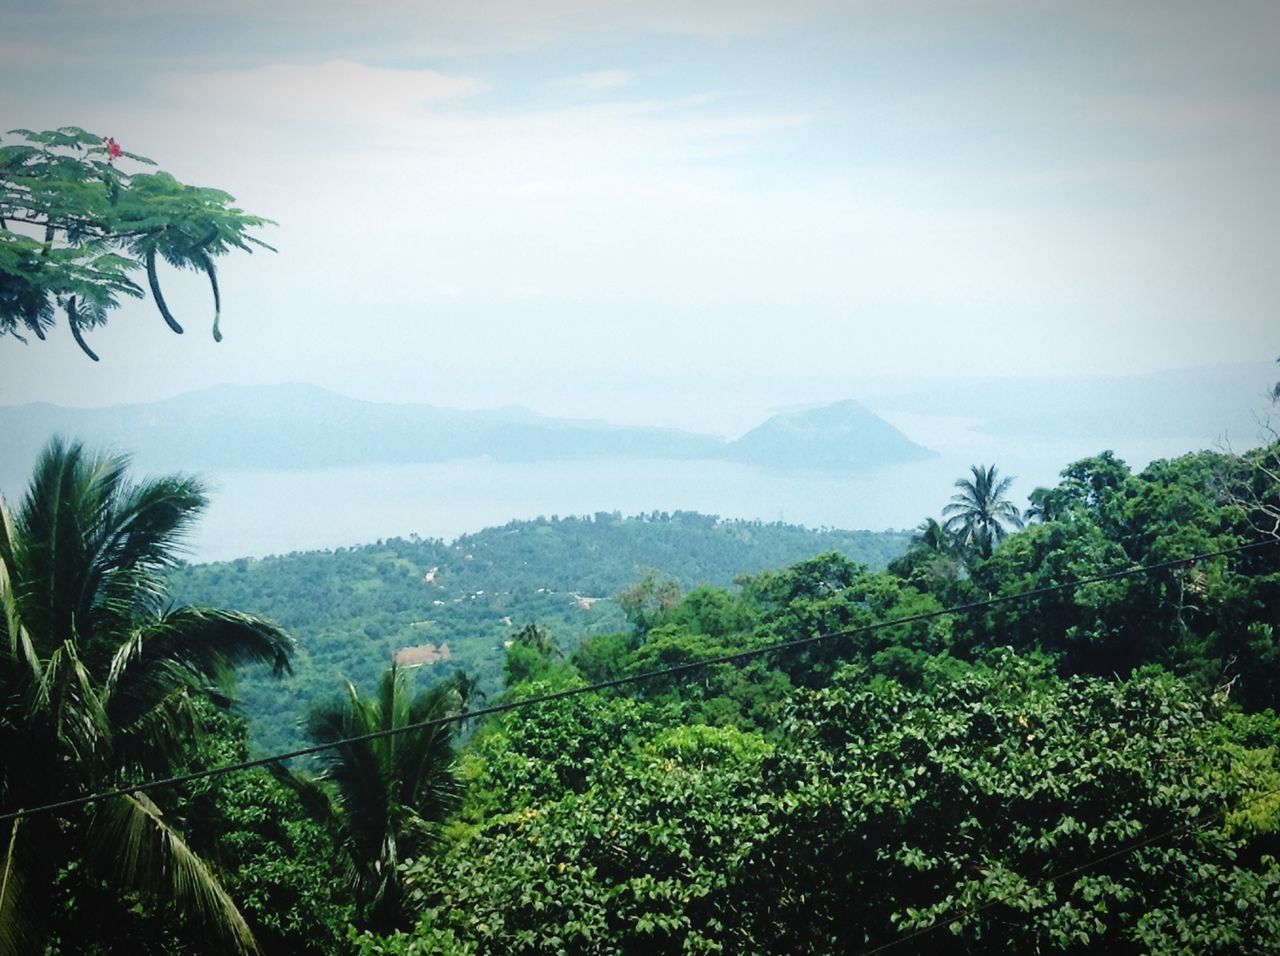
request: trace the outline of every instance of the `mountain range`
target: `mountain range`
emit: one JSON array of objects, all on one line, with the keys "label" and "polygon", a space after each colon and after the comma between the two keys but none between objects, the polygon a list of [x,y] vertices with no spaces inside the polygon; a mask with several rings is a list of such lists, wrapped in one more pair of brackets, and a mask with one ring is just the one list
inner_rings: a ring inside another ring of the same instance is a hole
[{"label": "mountain range", "polygon": [[58,434],[130,452],[141,468],[192,470],[215,468],[312,468],[431,462],[485,457],[509,461],[600,459],[724,459],[773,468],[856,468],[929,458],[934,454],[854,400],[813,409],[776,415],[736,440],[668,428],[617,426],[594,420],[544,417],[520,406],[475,412],[422,405],[376,403],[352,399],[312,385],[290,384],[267,386],[215,386],[158,402],[85,409],[41,403],[0,407],[0,456],[10,469],[30,463],[51,435]]},{"label": "mountain range", "polygon": [[887,413],[945,414],[971,420],[973,429],[999,438],[1085,438],[1107,448],[1124,439],[1180,438],[1204,447],[1213,447],[1225,440],[1244,448],[1260,440],[1260,421],[1273,413],[1268,394],[1280,376],[1280,367],[1268,360],[1255,363],[1207,366],[1131,375],[1114,375],[1071,378],[972,378],[963,382],[877,392],[863,397]]}]

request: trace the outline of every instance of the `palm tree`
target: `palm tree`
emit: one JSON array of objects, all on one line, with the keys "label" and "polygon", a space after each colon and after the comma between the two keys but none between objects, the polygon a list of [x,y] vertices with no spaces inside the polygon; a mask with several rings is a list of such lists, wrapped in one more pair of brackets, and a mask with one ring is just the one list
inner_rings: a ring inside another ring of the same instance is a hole
[{"label": "palm tree", "polygon": [[934,518],[927,518],[918,526],[911,540],[911,546],[945,557],[953,556],[955,549],[955,541],[951,532]]},{"label": "palm tree", "polygon": [[1058,489],[1053,489],[1042,487],[1036,487],[1028,496],[1029,505],[1024,514],[1024,519],[1028,522],[1048,522],[1060,520],[1067,514],[1066,496]]},{"label": "palm tree", "polygon": [[[0,498],[0,806],[12,812],[168,774],[202,726],[197,696],[230,701],[234,666],[246,662],[270,662],[278,672],[287,669],[293,643],[283,631],[261,618],[212,608],[167,606],[163,571],[174,564],[185,533],[207,501],[199,481],[175,475],[134,484],[127,479],[127,457],[87,454],[80,444],[53,440],[39,456],[28,492],[13,514]],[[76,860],[123,893],[138,893],[177,903],[236,952],[257,951],[251,931],[210,868],[187,844],[149,795],[134,793],[102,800],[90,806],[15,819],[0,836],[0,954],[42,951],[49,920],[50,885],[59,867]]]},{"label": "palm tree", "polygon": [[954,484],[960,490],[942,512],[946,519],[944,527],[957,535],[962,548],[983,558],[989,557],[995,547],[1007,534],[1006,524],[1019,529],[1023,527],[1023,520],[1016,506],[1004,496],[1014,480],[1010,477],[1000,478],[994,465],[985,468],[975,464],[971,469],[972,479],[959,479]]},{"label": "palm tree", "polygon": [[381,734],[320,752],[321,773],[313,780],[284,771],[280,777],[299,791],[315,816],[327,823],[348,855],[353,886],[367,926],[380,932],[399,928],[403,908],[400,864],[423,849],[432,834],[432,824],[442,819],[458,795],[453,773],[455,724],[449,721],[398,733],[385,732],[459,714],[456,681],[441,683],[414,694],[411,670],[392,665],[382,676],[376,695],[363,699],[349,680],[344,696],[313,706],[306,722],[307,735],[318,744],[334,743],[372,734]]},{"label": "palm tree", "polygon": [[453,710],[460,715],[466,715],[471,710],[473,705],[480,706],[486,701],[487,695],[480,686],[479,679],[469,674],[461,668],[456,668],[454,673],[446,682],[446,686],[452,695]]}]

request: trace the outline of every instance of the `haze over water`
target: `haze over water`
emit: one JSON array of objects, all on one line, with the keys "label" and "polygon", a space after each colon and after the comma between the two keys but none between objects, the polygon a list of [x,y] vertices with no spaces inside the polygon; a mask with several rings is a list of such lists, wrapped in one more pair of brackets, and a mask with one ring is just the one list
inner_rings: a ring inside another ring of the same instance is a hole
[{"label": "haze over water", "polygon": [[[853,471],[776,471],[720,461],[554,461],[517,463],[483,460],[302,470],[226,469],[206,473],[214,489],[211,506],[193,537],[193,560],[215,560],[354,545],[409,534],[449,539],[511,520],[619,511],[625,514],[658,511],[692,510],[724,517],[786,522],[815,527],[880,530],[910,528],[941,510],[972,463],[997,464],[1002,474],[1016,476],[1011,498],[1024,508],[1026,494],[1039,485],[1052,485],[1065,465],[1105,449],[1085,439],[1010,442],[970,431],[955,423],[955,445],[934,445],[942,454],[935,459]],[[1113,449],[1136,470],[1150,461],[1205,447],[1191,438],[1133,439]]]}]

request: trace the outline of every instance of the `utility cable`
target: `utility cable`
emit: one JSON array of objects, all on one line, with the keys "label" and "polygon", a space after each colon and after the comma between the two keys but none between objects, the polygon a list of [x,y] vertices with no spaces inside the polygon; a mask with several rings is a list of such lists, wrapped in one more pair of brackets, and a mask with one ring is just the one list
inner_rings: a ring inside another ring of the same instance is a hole
[{"label": "utility cable", "polygon": [[785,653],[829,641],[1035,598],[1117,579],[1195,565],[1199,562],[1280,545],[1280,540],[1268,540],[1146,565],[1137,566],[936,610],[912,614],[860,626],[692,661],[577,687],[380,730],[284,752],[80,796],[0,814],[0,823],[88,805],[106,799],[179,785],[314,754],[341,747],[483,717],[688,672],[722,664],[731,664],[775,653]]}]

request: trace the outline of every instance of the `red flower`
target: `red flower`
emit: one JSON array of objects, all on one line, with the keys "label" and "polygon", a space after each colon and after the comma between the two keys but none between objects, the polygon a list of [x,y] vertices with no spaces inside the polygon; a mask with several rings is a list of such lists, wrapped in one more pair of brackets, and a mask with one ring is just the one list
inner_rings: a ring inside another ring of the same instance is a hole
[{"label": "red flower", "polygon": [[121,148],[116,142],[113,137],[104,137],[103,140],[108,156],[109,162],[121,156],[123,152]]}]

